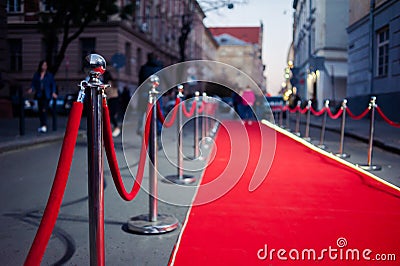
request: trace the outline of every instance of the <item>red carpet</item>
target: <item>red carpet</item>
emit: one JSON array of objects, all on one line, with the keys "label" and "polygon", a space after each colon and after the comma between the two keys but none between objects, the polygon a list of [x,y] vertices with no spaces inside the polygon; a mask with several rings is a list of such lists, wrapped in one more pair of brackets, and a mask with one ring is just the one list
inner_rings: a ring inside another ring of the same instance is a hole
[{"label": "red carpet", "polygon": [[[261,124],[261,131],[256,123],[244,129],[239,122],[228,122],[218,132],[214,148],[215,158],[205,170],[201,185],[195,198],[170,262],[172,265],[314,265],[318,263],[322,265],[400,265],[400,192],[376,180],[369,176],[319,153],[280,133],[276,133],[276,150],[272,165],[268,172],[268,160],[272,159],[275,131]],[[250,193],[249,187],[253,172],[256,176],[251,181],[256,183],[266,177],[257,189]],[[231,189],[218,199],[218,189],[227,191],[227,187]],[[212,188],[203,185],[214,184]]]}]

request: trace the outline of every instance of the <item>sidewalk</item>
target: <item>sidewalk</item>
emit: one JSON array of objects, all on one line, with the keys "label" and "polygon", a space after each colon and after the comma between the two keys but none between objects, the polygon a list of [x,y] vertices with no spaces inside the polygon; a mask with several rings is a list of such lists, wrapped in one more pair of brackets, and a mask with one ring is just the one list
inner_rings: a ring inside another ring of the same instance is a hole
[{"label": "sidewalk", "polygon": [[[37,130],[39,126],[39,117],[33,116],[25,117],[25,134],[20,136],[19,117],[8,119],[0,118],[0,153],[33,145],[49,142],[62,140],[65,132],[68,119],[68,115],[57,115],[57,130],[53,132],[52,118],[50,115],[48,118],[48,126],[47,133],[39,133]],[[82,117],[80,128],[82,131],[79,132],[79,135],[85,134],[86,124],[86,117]]]}]

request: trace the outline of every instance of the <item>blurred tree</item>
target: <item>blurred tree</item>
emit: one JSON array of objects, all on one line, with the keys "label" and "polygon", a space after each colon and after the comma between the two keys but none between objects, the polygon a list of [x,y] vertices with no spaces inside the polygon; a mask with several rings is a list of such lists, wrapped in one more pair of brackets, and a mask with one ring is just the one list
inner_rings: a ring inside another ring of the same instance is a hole
[{"label": "blurred tree", "polygon": [[[181,15],[181,30],[180,28],[181,33],[178,39],[180,55],[180,61],[182,62],[186,60],[185,52],[187,44],[188,37],[193,27],[194,18],[193,20],[194,13],[194,9],[187,9],[184,14]],[[247,4],[249,0],[221,0],[217,1],[213,0],[197,0],[197,1],[201,8],[204,13],[205,13],[223,8],[233,9],[235,4]]]},{"label": "blurred tree", "polygon": [[43,6],[42,11],[38,13],[39,22],[38,27],[43,36],[44,41],[46,45],[46,60],[50,65],[50,70],[55,76],[65,56],[65,53],[70,43],[78,37],[91,22],[98,21],[104,22],[108,20],[109,16],[118,14],[123,19],[127,18],[127,14],[132,13],[132,4],[127,5],[120,9],[116,4],[117,0],[69,0],[65,1],[49,0],[42,0],[41,3]]}]

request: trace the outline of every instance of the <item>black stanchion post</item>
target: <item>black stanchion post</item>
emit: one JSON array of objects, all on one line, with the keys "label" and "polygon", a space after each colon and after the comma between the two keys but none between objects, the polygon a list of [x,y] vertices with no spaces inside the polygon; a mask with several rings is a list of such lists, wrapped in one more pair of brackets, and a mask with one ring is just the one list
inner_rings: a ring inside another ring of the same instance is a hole
[{"label": "black stanchion post", "polygon": [[20,85],[18,89],[19,107],[19,133],[21,136],[25,135],[25,110],[24,105],[25,105],[23,93],[23,90],[21,86]]},{"label": "black stanchion post", "polygon": [[144,234],[157,234],[166,233],[175,230],[179,224],[178,220],[173,215],[159,214],[158,211],[158,173],[157,166],[158,168],[157,145],[157,95],[160,93],[156,90],[159,85],[159,77],[153,74],[150,78],[152,85],[149,94],[149,102],[152,106],[152,110],[150,122],[149,143],[148,147],[149,163],[149,214],[144,214],[130,218],[128,221],[128,230],[135,233]]},{"label": "black stanchion post", "polygon": [[296,125],[294,134],[298,136],[300,136],[301,135],[300,130],[300,115],[301,115],[300,111],[301,101],[298,101],[297,104],[296,122]]},{"label": "black stanchion post", "polygon": [[339,152],[335,154],[337,156],[341,158],[349,158],[350,156],[350,155],[343,152],[344,146],[344,134],[346,117],[347,101],[347,99],[344,99],[342,103],[342,104],[341,108],[343,112],[342,114],[340,139],[339,150]]},{"label": "black stanchion post", "polygon": [[[327,115],[327,111],[325,111],[323,116],[321,128],[320,139],[319,144],[316,146],[322,149],[326,149],[327,148],[325,144],[324,143],[324,138],[326,125]],[[326,110],[329,108],[329,100],[325,100],[325,102],[324,106]]]},{"label": "black stanchion post", "polygon": [[100,55],[94,54],[86,56],[86,62],[89,66],[89,80],[86,85],[89,109],[87,123],[88,157],[88,182],[89,204],[89,229],[90,251],[90,265],[105,265],[104,236],[104,185],[103,162],[103,133],[102,105],[104,89],[105,87],[100,80],[100,75],[104,73],[106,66],[106,61]]},{"label": "black stanchion post", "polygon": [[309,135],[310,135],[310,123],[311,107],[312,101],[310,100],[308,100],[307,107],[307,111],[306,128],[305,133],[304,140],[309,141],[311,141],[311,139]]},{"label": "black stanchion post", "polygon": [[180,184],[189,184],[194,182],[197,180],[192,176],[183,174],[183,137],[182,130],[183,132],[182,119],[182,109],[184,104],[183,99],[183,85],[178,85],[178,91],[177,98],[179,98],[180,99],[179,104],[176,108],[178,108],[177,127],[177,137],[178,135],[177,152],[178,157],[177,166],[177,171],[178,171],[177,175],[174,175],[166,176],[166,180],[173,183]]},{"label": "black stanchion post", "polygon": [[362,169],[370,171],[375,171],[380,170],[383,168],[379,165],[372,165],[373,142],[374,134],[374,122],[376,103],[376,97],[372,96],[370,100],[369,106],[370,112],[371,110],[370,123],[370,127],[369,144],[368,153],[367,164],[365,165],[359,165]]}]

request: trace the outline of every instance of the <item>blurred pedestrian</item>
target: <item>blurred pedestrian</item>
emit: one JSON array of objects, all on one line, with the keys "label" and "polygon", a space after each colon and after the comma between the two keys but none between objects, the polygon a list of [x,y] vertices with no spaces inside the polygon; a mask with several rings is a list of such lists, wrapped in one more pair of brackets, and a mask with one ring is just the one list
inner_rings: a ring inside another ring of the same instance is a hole
[{"label": "blurred pedestrian", "polygon": [[56,84],[53,76],[48,70],[48,63],[44,60],[40,60],[37,70],[34,74],[31,82],[31,86],[27,93],[34,93],[34,97],[38,102],[39,115],[40,123],[40,127],[38,128],[38,132],[43,133],[47,133],[47,114],[49,107],[49,103],[51,98],[55,99],[57,98],[56,89]]},{"label": "blurred pedestrian", "polygon": [[114,137],[116,137],[120,135],[121,131],[119,126],[118,121],[120,110],[120,104],[119,93],[118,89],[113,82],[114,80],[111,74],[107,69],[103,74],[101,78],[103,84],[108,84],[111,86],[105,90],[105,92],[107,96],[107,103],[109,108],[110,120],[111,123],[113,128],[112,135]]},{"label": "blurred pedestrian", "polygon": [[256,98],[255,94],[248,84],[248,86],[242,91],[241,91],[240,95],[242,99],[242,103],[240,104],[241,108],[242,118],[244,120],[250,121],[248,120],[254,120],[254,115],[253,110],[252,110],[256,100]]},{"label": "blurred pedestrian", "polygon": [[[142,66],[141,67],[139,73],[139,86],[148,78],[152,75],[159,71],[163,68],[163,64],[159,61],[154,53],[148,53],[147,56],[147,62]],[[149,96],[148,91],[144,90],[142,90],[139,95],[138,106],[138,115],[139,119],[137,127],[137,133],[138,135],[142,135],[143,131],[143,122],[145,118],[145,115]]]}]

